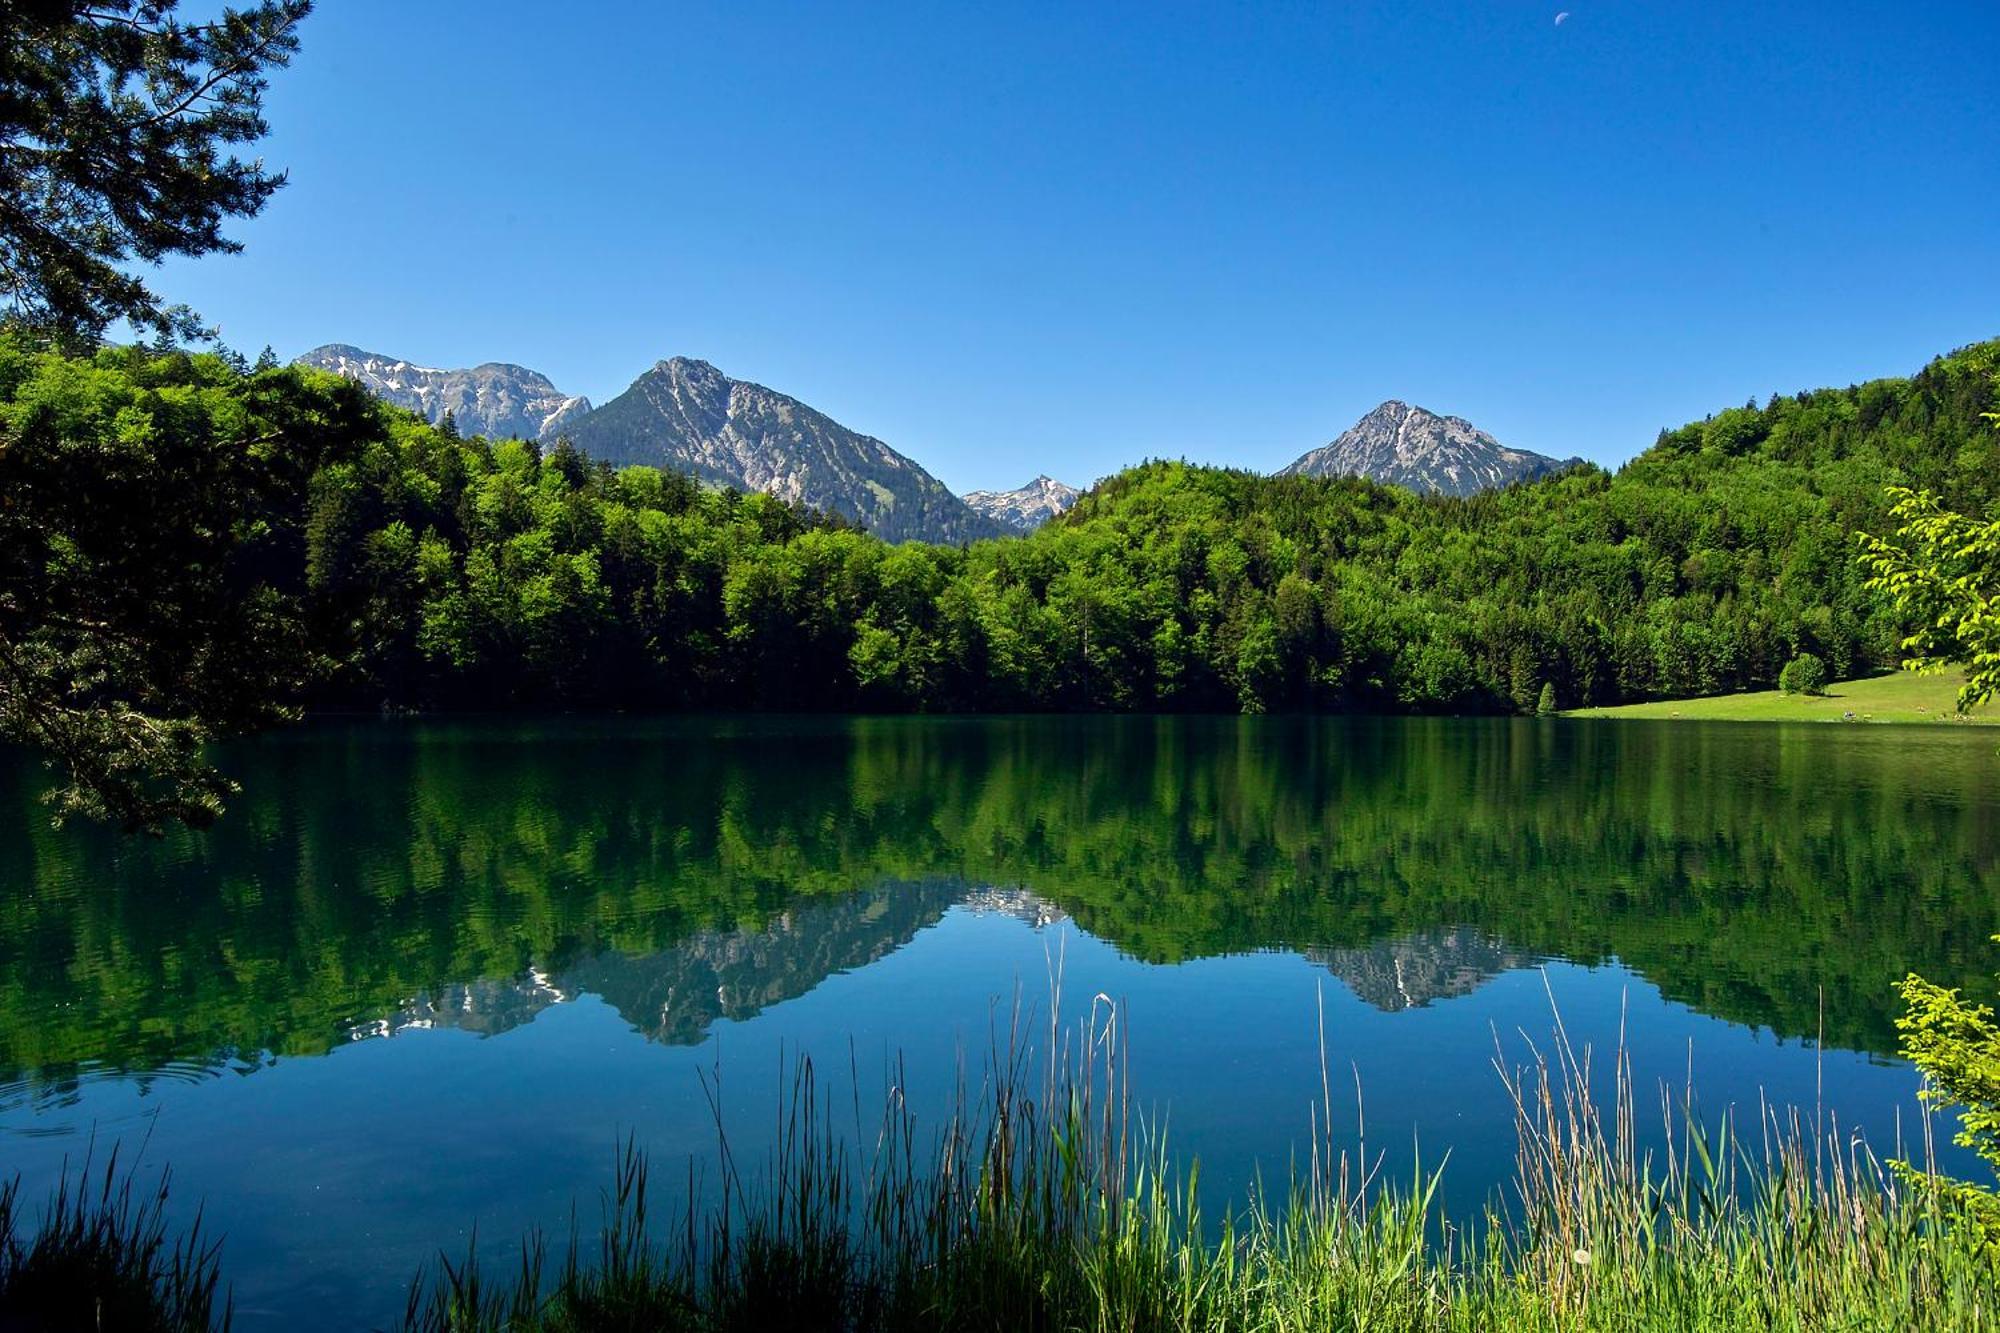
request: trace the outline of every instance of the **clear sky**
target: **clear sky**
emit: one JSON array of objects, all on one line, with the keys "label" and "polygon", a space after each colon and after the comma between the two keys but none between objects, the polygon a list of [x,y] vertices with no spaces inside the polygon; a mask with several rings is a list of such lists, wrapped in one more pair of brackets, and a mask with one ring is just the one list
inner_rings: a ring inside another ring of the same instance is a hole
[{"label": "clear sky", "polygon": [[1467,417],[1512,445],[1618,463],[1670,426],[1751,397],[1913,371],[1933,355],[2000,332],[2000,6],[1988,1],[1405,0],[1307,5],[679,3],[321,0],[294,67],[275,76],[265,156],[292,176],[261,218],[234,228],[247,253],[172,264],[159,280],[249,352],[343,341],[433,366],[514,360],[603,402],[659,358],[683,353],[789,393],[911,455],[955,488],[1012,487],[1043,471],[1080,484],[1151,455],[1276,469],[1391,396]]}]

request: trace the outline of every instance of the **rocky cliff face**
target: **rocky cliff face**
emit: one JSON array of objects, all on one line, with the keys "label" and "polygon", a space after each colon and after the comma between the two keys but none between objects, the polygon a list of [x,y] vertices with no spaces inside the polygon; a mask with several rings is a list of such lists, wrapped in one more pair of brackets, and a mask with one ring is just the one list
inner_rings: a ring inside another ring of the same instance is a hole
[{"label": "rocky cliff face", "polygon": [[1442,416],[1393,399],[1380,405],[1332,442],[1306,454],[1282,470],[1279,475],[1358,476],[1419,491],[1464,496],[1565,470],[1582,460],[1557,460],[1528,451],[1509,448],[1461,418]]},{"label": "rocky cliff face", "polygon": [[1074,505],[1079,493],[1077,489],[1042,474],[1026,485],[1011,491],[976,491],[967,493],[963,498],[965,503],[977,512],[1015,532],[1028,533]]},{"label": "rocky cliff face", "polygon": [[336,373],[361,382],[380,398],[440,423],[449,412],[463,434],[516,439],[551,440],[592,410],[588,398],[564,394],[540,373],[509,363],[489,363],[468,369],[443,369],[424,367],[343,344],[328,344],[298,357],[296,363]]},{"label": "rocky cliff face", "polygon": [[573,425],[567,434],[583,452],[619,465],[644,464],[690,472],[705,480],[769,494],[853,518],[884,539],[956,543],[1005,533],[1003,525],[973,510],[921,467],[880,440],[854,432],[799,401],[757,384],[734,380],[704,361],[675,358],[657,364],[622,394]]}]

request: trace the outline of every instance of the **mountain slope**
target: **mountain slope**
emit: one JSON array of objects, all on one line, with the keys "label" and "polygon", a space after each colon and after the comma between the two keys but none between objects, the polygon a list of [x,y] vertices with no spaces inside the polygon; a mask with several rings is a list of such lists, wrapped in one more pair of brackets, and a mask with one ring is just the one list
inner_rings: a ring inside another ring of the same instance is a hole
[{"label": "mountain slope", "polygon": [[575,423],[566,432],[581,451],[617,465],[644,464],[687,471],[709,481],[766,493],[852,518],[885,539],[956,543],[1003,534],[1009,529],[972,509],[916,463],[877,439],[854,432],[795,399],[753,383],[734,380],[706,362],[678,357],[657,363],[622,394]]},{"label": "mountain slope", "polygon": [[1378,406],[1335,440],[1300,457],[1277,475],[1358,476],[1423,492],[1464,496],[1565,470],[1582,460],[1559,461],[1536,453],[1509,448],[1461,418],[1440,416],[1421,408],[1392,399]]},{"label": "mountain slope", "polygon": [[468,369],[431,369],[344,344],[327,344],[296,358],[296,364],[331,371],[362,383],[383,400],[418,413],[436,425],[450,412],[461,433],[495,438],[551,439],[592,409],[588,398],[564,394],[542,374],[510,363],[488,363]]},{"label": "mountain slope", "polygon": [[1076,489],[1042,474],[1026,485],[1011,491],[972,491],[963,497],[965,503],[976,511],[1016,532],[1030,532],[1073,505],[1080,492]]}]

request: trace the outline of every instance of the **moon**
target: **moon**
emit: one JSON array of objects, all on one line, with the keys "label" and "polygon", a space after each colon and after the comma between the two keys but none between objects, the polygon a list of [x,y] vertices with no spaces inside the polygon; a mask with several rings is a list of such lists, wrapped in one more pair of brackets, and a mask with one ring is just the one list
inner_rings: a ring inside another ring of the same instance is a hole
[{"label": "moon", "polygon": [[1570,11],[1561,11],[1556,14],[1554,21],[1556,26],[1561,26],[1570,16]]}]

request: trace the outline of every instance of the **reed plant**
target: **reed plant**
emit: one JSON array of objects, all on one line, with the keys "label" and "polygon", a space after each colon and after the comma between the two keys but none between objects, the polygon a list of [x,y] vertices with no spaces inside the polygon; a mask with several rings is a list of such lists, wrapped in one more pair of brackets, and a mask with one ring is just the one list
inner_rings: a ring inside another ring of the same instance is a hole
[{"label": "reed plant", "polygon": [[205,1237],[199,1215],[183,1232],[170,1228],[167,1209],[171,1179],[164,1169],[145,1186],[139,1171],[122,1164],[115,1147],[99,1165],[89,1153],[73,1170],[67,1164],[38,1214],[33,1217],[21,1197],[19,1177],[0,1184],[0,1329],[28,1333],[68,1333],[72,1330],[119,1330],[124,1333],[226,1333],[231,1321],[230,1302],[220,1290],[219,1243]]},{"label": "reed plant", "polygon": [[[1156,1125],[1135,1112],[1121,1010],[1100,996],[1085,1021],[1032,1057],[1017,1010],[976,1088],[961,1084],[954,1112],[930,1134],[922,1133],[893,1076],[872,1134],[843,1134],[810,1058],[797,1061],[770,1156],[746,1171],[722,1142],[720,1204],[698,1208],[694,1181],[670,1226],[655,1229],[647,1156],[626,1141],[595,1250],[586,1257],[575,1225],[559,1261],[541,1236],[524,1241],[518,1263],[497,1276],[476,1254],[439,1262],[414,1285],[405,1325],[413,1333],[634,1330],[1122,1330],[1829,1330],[1986,1330],[2000,1328],[2000,1275],[1974,1235],[1950,1226],[1936,1192],[1889,1168],[1828,1115],[1758,1106],[1754,1126],[1698,1114],[1690,1087],[1661,1090],[1659,1134],[1641,1133],[1638,1092],[1621,1043],[1600,1102],[1589,1050],[1574,1050],[1558,1019],[1549,1048],[1495,1064],[1519,1140],[1513,1180],[1477,1217],[1448,1217],[1438,1198],[1442,1165],[1388,1182],[1364,1138],[1337,1145],[1331,1079],[1324,1076],[1308,1154],[1280,1190],[1254,1189],[1239,1205],[1211,1218],[1200,1203],[1198,1166],[1178,1166]],[[1935,1163],[1927,1115],[1917,1151]]]}]

